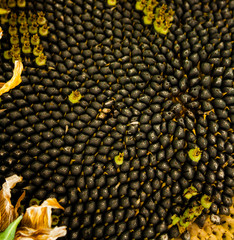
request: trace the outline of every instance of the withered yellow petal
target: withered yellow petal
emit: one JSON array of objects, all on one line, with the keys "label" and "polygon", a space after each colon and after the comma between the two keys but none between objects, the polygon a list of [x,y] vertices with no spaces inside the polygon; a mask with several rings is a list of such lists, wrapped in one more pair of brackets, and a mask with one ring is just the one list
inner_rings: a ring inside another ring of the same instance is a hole
[{"label": "withered yellow petal", "polygon": [[6,83],[4,84],[0,90],[0,96],[5,93],[14,88],[21,83],[22,79],[21,80],[21,75],[23,70],[23,66],[22,62],[17,60],[16,62],[15,60],[15,67],[14,65],[13,75],[11,79]]},{"label": "withered yellow petal", "polygon": [[10,199],[11,197],[11,190],[18,182],[22,181],[22,177],[16,176],[18,175],[13,175],[13,176],[6,178],[6,182],[3,184],[2,189],[0,192],[0,232],[4,231],[8,226],[9,224],[15,220],[18,215],[13,206]]}]

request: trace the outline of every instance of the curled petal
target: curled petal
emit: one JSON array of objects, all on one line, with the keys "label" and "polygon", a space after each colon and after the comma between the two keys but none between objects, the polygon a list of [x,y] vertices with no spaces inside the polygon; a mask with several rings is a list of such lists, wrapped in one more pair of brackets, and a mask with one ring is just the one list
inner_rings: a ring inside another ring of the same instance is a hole
[{"label": "curled petal", "polygon": [[15,60],[15,64],[12,78],[6,83],[4,84],[0,90],[0,96],[5,93],[14,88],[21,83],[22,79],[21,78],[21,74],[23,70],[23,66],[22,62],[17,60],[16,62]]},{"label": "curled petal", "polygon": [[56,208],[63,209],[63,207],[59,204],[55,198],[51,198],[49,199],[48,199],[41,204],[41,206],[37,206],[37,205],[27,208],[26,212],[22,220],[21,225],[22,227],[26,227],[34,229],[41,229],[46,228],[44,229],[51,228],[52,219],[51,214],[52,216],[52,208]]},{"label": "curled petal", "polygon": [[31,228],[23,227],[19,228],[17,232],[14,240],[56,240],[57,238],[65,236],[67,232],[65,226],[61,226],[63,227],[56,227],[53,229],[42,229],[36,230]]},{"label": "curled petal", "polygon": [[[4,231],[8,226],[9,224],[15,220],[18,215],[17,212],[17,208],[15,210],[14,206],[11,203],[11,199],[10,201],[11,195],[11,190],[18,182],[22,181],[22,177],[16,176],[18,175],[13,175],[13,176],[6,178],[6,182],[3,184],[2,189],[0,192],[0,232]],[[17,205],[17,207],[20,205],[20,202],[24,196],[23,194],[18,201],[16,205]]]}]

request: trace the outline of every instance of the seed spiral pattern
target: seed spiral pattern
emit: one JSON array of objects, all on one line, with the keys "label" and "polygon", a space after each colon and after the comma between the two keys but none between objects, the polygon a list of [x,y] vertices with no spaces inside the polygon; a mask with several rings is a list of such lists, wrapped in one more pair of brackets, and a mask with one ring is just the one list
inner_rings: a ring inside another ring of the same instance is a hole
[{"label": "seed spiral pattern", "polygon": [[[142,19],[143,14],[135,9],[135,0],[118,0],[116,6],[108,6],[104,0],[40,0],[28,1],[23,11],[44,12],[49,28],[49,35],[40,38],[47,64],[38,67],[34,60],[23,59],[24,67],[21,85],[2,96],[1,107],[7,110],[0,113],[0,174],[2,183],[6,176],[14,174],[23,175],[24,182],[12,192],[17,195],[22,187],[27,187],[28,195],[40,200],[55,196],[65,208],[65,212],[55,212],[59,216],[59,225],[66,225],[68,229],[67,240],[80,239],[158,239],[162,240],[178,237],[179,230],[177,225],[171,226],[173,215],[181,216],[194,200],[198,202],[204,194],[210,197],[211,207],[204,210],[197,220],[201,222],[206,214],[222,214],[229,215],[232,202],[234,182],[233,154],[234,142],[234,92],[233,75],[234,59],[232,53],[234,37],[234,1],[214,0],[189,0],[159,1],[174,11],[174,19],[167,35],[161,35],[155,32],[153,26],[145,26]],[[5,82],[11,78],[13,67],[11,61],[5,59],[1,54],[0,81]],[[188,151],[197,147],[202,151],[201,160],[194,162],[188,157]],[[198,194],[189,199],[184,198],[183,192],[191,186],[196,188]],[[78,91],[82,97],[79,102],[74,104],[69,101],[69,95],[74,91]],[[10,49],[6,33],[1,40],[2,49]],[[115,157],[120,154],[124,158],[121,165],[116,164]]]}]

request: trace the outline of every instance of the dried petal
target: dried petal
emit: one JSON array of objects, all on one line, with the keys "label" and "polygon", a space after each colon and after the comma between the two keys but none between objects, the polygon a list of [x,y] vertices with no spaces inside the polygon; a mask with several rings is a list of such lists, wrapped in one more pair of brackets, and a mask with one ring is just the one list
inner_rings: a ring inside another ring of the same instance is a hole
[{"label": "dried petal", "polygon": [[23,66],[22,62],[17,60],[16,62],[15,60],[15,64],[12,78],[6,83],[4,84],[0,90],[0,96],[4,93],[8,92],[9,90],[14,88],[21,83],[22,79],[21,78],[21,74],[23,70]]},{"label": "dried petal", "polygon": [[52,208],[56,208],[63,209],[63,207],[58,203],[56,199],[52,198],[45,200],[41,205],[41,206],[34,205],[28,208],[22,220],[20,229],[19,227],[16,234],[16,240],[53,240],[66,235],[66,228],[65,226],[61,227],[57,227],[53,229],[51,228],[52,220]]},{"label": "dried petal", "polygon": [[3,31],[1,27],[0,28],[0,39],[1,39],[3,35]]},{"label": "dried petal", "polygon": [[50,209],[54,208],[58,208],[63,209],[63,207],[59,204],[55,198],[52,198],[48,199],[41,204],[41,206],[34,205],[28,208],[27,209],[25,214],[22,220],[21,225],[26,227],[35,229],[46,228],[51,228],[52,218],[51,219],[52,210]]},{"label": "dried petal", "polygon": [[57,238],[65,236],[67,232],[65,226],[61,226],[63,227],[56,227],[53,229],[42,229],[36,230],[31,228],[23,227],[18,230],[15,237],[15,240],[56,240]]},{"label": "dried petal", "polygon": [[[22,181],[22,177],[16,176],[18,175],[13,175],[13,176],[6,178],[6,182],[3,184],[2,189],[0,192],[0,232],[4,231],[9,225],[9,224],[15,220],[18,215],[17,210],[11,203],[10,197],[11,199],[11,194],[10,190],[19,182]],[[18,208],[19,204],[20,206],[20,202],[24,196],[24,192],[16,204]]]}]

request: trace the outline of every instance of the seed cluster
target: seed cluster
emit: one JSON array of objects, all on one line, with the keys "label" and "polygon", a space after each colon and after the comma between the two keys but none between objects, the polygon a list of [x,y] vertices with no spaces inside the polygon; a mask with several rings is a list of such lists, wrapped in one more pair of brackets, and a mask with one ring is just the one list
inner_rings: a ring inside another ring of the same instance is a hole
[{"label": "seed cluster", "polygon": [[167,6],[166,4],[162,4],[162,6],[159,6],[159,2],[155,0],[137,0],[135,7],[137,11],[138,10],[143,11],[144,15],[143,20],[146,25],[150,25],[154,22],[154,27],[155,31],[161,34],[167,34],[172,24],[174,12],[171,8],[167,12]]},{"label": "seed cluster", "polygon": [[1,1],[0,8],[10,8],[11,12],[2,16],[1,21],[5,26],[6,33],[4,38],[10,40],[11,47],[9,50],[3,49],[5,50],[3,55],[6,60],[12,59],[13,64],[17,60],[23,60],[20,58],[25,57],[29,62],[31,56],[34,56],[36,65],[38,66],[42,66],[46,64],[46,57],[43,52],[43,47],[41,44],[40,35],[42,38],[47,36],[49,32],[49,28],[47,25],[47,21],[44,16],[44,12],[38,12],[37,15],[32,13],[32,11],[26,12],[25,9],[26,5],[26,1],[20,0],[16,1]]},{"label": "seed cluster", "polygon": [[[114,8],[101,0],[67,0],[63,1],[43,0],[32,1],[28,0],[25,12],[33,11],[44,12],[50,32],[46,38],[41,41],[47,58],[46,69],[41,69],[26,63],[21,86],[2,96],[1,108],[8,109],[0,114],[0,176],[4,177],[13,173],[22,175],[24,179],[23,186],[29,191],[28,196],[41,200],[55,196],[66,209],[59,219],[59,224],[68,226],[67,239],[166,239],[178,237],[179,233],[178,224],[172,225],[174,215],[181,217],[192,207],[192,203],[201,201],[203,196],[207,196],[212,205],[204,209],[196,219],[202,224],[206,214],[229,214],[232,203],[234,180],[233,162],[234,124],[234,100],[233,71],[234,63],[232,52],[234,38],[233,1],[181,0],[159,1],[161,7],[164,3],[175,12],[172,25],[166,35],[157,34],[152,26],[145,26],[141,13],[135,9],[136,0],[119,0]],[[2,57],[3,63],[0,67],[1,81],[6,81],[12,73],[11,65]],[[83,97],[76,103],[72,103],[69,99],[70,94],[76,91]],[[121,165],[116,164],[116,160],[121,160]]]}]

